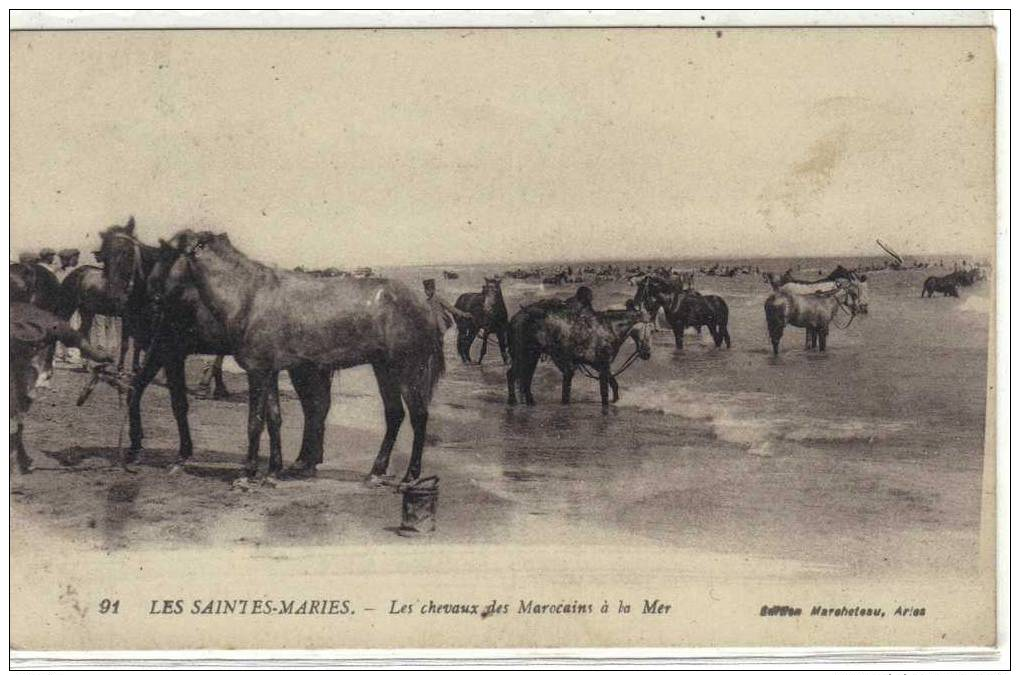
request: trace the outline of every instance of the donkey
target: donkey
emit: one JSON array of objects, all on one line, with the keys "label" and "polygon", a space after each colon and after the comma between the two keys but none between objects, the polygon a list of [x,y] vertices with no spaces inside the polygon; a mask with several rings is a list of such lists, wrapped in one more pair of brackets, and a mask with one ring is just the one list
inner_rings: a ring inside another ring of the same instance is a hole
[{"label": "donkey", "polygon": [[[167,265],[157,278],[161,297],[171,298],[181,292],[194,291],[216,319],[233,348],[233,356],[249,377],[249,405],[247,474],[255,474],[263,426],[269,427],[271,473],[283,469],[277,377],[280,370],[308,369],[331,375],[334,370],[369,364],[373,367],[385,409],[386,431],[368,481],[381,484],[407,406],[413,430],[412,454],[403,482],[410,482],[420,477],[430,401],[444,369],[442,335],[433,322],[429,311],[403,283],[379,278],[316,278],[303,273],[274,269],[249,258],[234,247],[226,235],[184,230],[163,244]],[[309,402],[328,411],[330,394],[328,376]],[[315,462],[322,454],[321,435],[316,438],[315,457],[298,457],[304,464]]]},{"label": "donkey", "polygon": [[827,339],[830,324],[838,312],[843,311],[850,315],[851,321],[859,312],[860,282],[845,279],[835,280],[833,289],[809,294],[798,294],[788,288],[791,284],[779,285],[778,281],[773,283],[773,291],[764,304],[767,326],[774,353],[778,357],[780,340],[787,324],[806,329],[806,349],[810,350],[816,348],[823,353],[826,349]]},{"label": "donkey", "polygon": [[496,334],[502,359],[505,365],[508,361],[507,344],[507,333],[509,328],[508,315],[502,292],[500,278],[486,278],[481,293],[466,293],[459,296],[454,304],[456,308],[471,314],[471,319],[455,317],[458,330],[457,348],[459,356],[466,365],[470,363],[470,348],[481,329],[481,348],[478,363],[482,362],[486,353],[490,333]]},{"label": "donkey", "polygon": [[697,328],[700,334],[701,326],[707,326],[717,349],[725,342],[727,348],[731,347],[731,340],[728,330],[728,306],[721,297],[714,295],[702,295],[696,291],[682,290],[670,281],[656,276],[648,276],[640,282],[633,301],[636,307],[644,307],[654,318],[661,307],[664,311],[667,322],[673,329],[676,349],[683,350],[683,334],[687,327]]},{"label": "donkey", "polygon": [[609,405],[608,390],[612,387],[614,403],[619,400],[619,387],[610,365],[629,336],[634,341],[637,356],[644,360],[650,358],[649,317],[645,312],[628,310],[614,310],[602,312],[579,312],[568,308],[565,303],[555,306],[548,301],[540,307],[528,306],[515,313],[510,323],[511,364],[507,370],[508,404],[517,404],[518,389],[526,404],[532,407],[535,403],[531,390],[532,380],[540,357],[545,353],[563,374],[561,403],[570,404],[572,380],[577,367],[590,366],[598,372],[601,401],[604,407]]}]

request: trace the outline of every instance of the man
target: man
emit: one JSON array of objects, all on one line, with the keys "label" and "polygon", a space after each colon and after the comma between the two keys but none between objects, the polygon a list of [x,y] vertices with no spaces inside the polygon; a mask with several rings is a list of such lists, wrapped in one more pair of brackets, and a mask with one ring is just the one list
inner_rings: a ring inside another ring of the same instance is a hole
[{"label": "man", "polygon": [[29,265],[34,264],[39,262],[39,254],[32,252],[21,252],[18,258],[18,262],[22,264]]},{"label": "man", "polygon": [[41,249],[39,252],[39,263],[55,274],[57,274],[58,266],[55,260],[56,252],[54,249],[46,247]]},{"label": "man", "polygon": [[16,462],[21,473],[29,473],[32,462],[25,451],[22,440],[23,417],[28,411],[35,396],[36,389],[48,387],[52,374],[52,362],[55,343],[59,341],[70,347],[77,347],[87,356],[97,362],[112,362],[112,357],[102,350],[94,347],[85,340],[63,320],[48,312],[28,303],[15,302],[10,304],[10,367],[9,374],[10,436],[11,472]]},{"label": "man", "polygon": [[59,251],[57,255],[60,261],[59,266],[56,273],[59,280],[63,281],[66,276],[78,266],[80,257],[80,250],[76,248],[66,248]]},{"label": "man", "polygon": [[461,310],[452,305],[436,293],[435,279],[425,279],[423,283],[426,300],[432,312],[435,324],[440,333],[444,333],[454,324],[454,317],[469,319],[473,318],[471,314]]}]

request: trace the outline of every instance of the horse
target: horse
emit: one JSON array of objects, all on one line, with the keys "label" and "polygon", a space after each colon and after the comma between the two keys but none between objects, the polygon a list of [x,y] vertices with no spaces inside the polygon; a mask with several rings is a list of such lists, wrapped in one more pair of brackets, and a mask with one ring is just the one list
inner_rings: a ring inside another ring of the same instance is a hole
[{"label": "horse", "polygon": [[470,364],[470,348],[481,329],[481,350],[478,360],[479,365],[486,354],[489,334],[496,333],[501,355],[504,365],[508,360],[508,356],[506,343],[508,327],[508,314],[501,288],[501,280],[497,278],[485,278],[482,293],[466,293],[459,296],[454,304],[456,308],[471,314],[471,318],[454,317],[458,329],[457,350],[464,364]]},{"label": "horse", "polygon": [[777,281],[773,275],[767,273],[764,278],[774,288],[779,287],[784,290],[797,295],[813,295],[819,293],[829,293],[846,284],[851,284],[855,287],[857,313],[863,315],[868,313],[868,288],[866,276],[853,273],[848,277],[838,277],[832,280],[822,279],[814,282],[784,281],[786,274]]},{"label": "horse", "polygon": [[[428,309],[410,289],[400,282],[379,278],[315,278],[305,274],[275,269],[249,258],[236,249],[225,234],[184,230],[162,245],[167,266],[157,277],[162,299],[189,290],[196,291],[225,332],[234,349],[234,358],[249,376],[249,405],[247,473],[254,476],[263,426],[268,426],[270,443],[270,473],[282,471],[278,377],[279,370],[302,371],[308,369],[325,375],[324,389],[314,392],[308,402],[328,410],[332,371],[370,363],[373,368],[385,409],[386,432],[369,476],[370,483],[381,484],[407,407],[413,430],[412,452],[403,483],[414,481],[420,476],[431,398],[445,369],[442,336]],[[314,450],[321,456],[321,435]],[[313,462],[316,458],[306,456],[298,461]]]},{"label": "horse", "polygon": [[518,389],[525,403],[532,407],[535,403],[531,389],[532,380],[539,360],[543,354],[548,355],[563,375],[561,403],[569,405],[573,375],[577,368],[594,368],[598,373],[602,407],[609,406],[608,389],[613,388],[613,402],[619,401],[619,387],[611,366],[623,343],[630,337],[634,340],[636,356],[646,361],[650,356],[649,317],[645,312],[629,310],[613,310],[602,312],[576,312],[561,301],[548,300],[540,307],[534,305],[525,307],[518,311],[510,321],[510,340],[511,362],[506,373],[509,405],[517,404]]},{"label": "horse", "polygon": [[727,348],[731,348],[731,339],[728,330],[728,305],[721,297],[714,295],[703,295],[695,291],[679,289],[675,284],[668,280],[650,275],[640,282],[633,301],[635,306],[644,308],[654,317],[662,307],[667,322],[673,328],[676,349],[683,350],[683,334],[687,327],[695,327],[700,332],[700,326],[707,326],[717,349],[725,342]]},{"label": "horse", "polygon": [[[125,226],[113,226],[100,233],[101,247],[94,255],[103,263],[103,275],[108,294],[122,298],[123,336],[131,332],[137,344],[146,345],[146,357],[142,366],[136,373],[128,397],[128,410],[130,446],[126,458],[132,462],[140,457],[144,435],[141,416],[141,403],[145,390],[161,369],[165,369],[172,407],[179,433],[178,463],[186,462],[192,455],[193,447],[188,420],[188,405],[184,363],[189,354],[217,355],[213,373],[219,395],[225,397],[228,393],[222,379],[222,356],[233,354],[233,349],[220,325],[201,301],[196,291],[186,291],[157,313],[149,283],[152,275],[156,273],[161,256],[160,248],[144,244],[134,237],[135,222],[132,217]],[[296,388],[313,385],[292,376]],[[303,442],[310,445],[309,438]]]},{"label": "horse", "polygon": [[[121,318],[123,301],[117,297],[109,293],[103,269],[95,266],[83,265],[70,272],[60,284],[71,314],[77,310],[80,316],[79,331],[84,339],[90,339],[93,323],[96,315]],[[118,369],[123,370],[131,336],[140,333],[122,321],[119,354]],[[132,370],[138,371],[142,347],[136,338],[132,360]]]},{"label": "horse", "polygon": [[942,293],[943,297],[953,296],[959,299],[958,282],[954,274],[943,276],[931,276],[926,279],[922,287],[921,298],[932,297],[935,292]]},{"label": "horse", "polygon": [[780,285],[777,281],[773,286],[774,291],[767,299],[764,306],[768,331],[772,345],[774,355],[778,356],[780,341],[786,324],[807,329],[805,348],[809,350],[816,348],[821,352],[825,352],[830,324],[838,312],[843,311],[850,315],[850,322],[860,311],[860,282],[843,279],[834,282],[834,289],[807,294],[798,293],[789,289],[790,284]]}]

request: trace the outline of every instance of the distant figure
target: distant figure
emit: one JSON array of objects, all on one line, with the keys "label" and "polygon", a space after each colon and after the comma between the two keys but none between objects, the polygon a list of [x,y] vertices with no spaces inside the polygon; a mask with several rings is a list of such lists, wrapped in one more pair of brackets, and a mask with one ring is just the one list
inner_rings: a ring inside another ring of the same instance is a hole
[{"label": "distant figure", "polygon": [[64,278],[79,265],[80,254],[80,250],[76,248],[66,248],[59,251],[58,256],[60,262],[56,273],[59,281],[63,281]]},{"label": "distant figure", "polygon": [[35,396],[36,389],[47,387],[52,376],[52,362],[55,343],[59,341],[70,347],[77,347],[92,360],[99,362],[112,362],[112,357],[102,350],[94,347],[67,323],[56,316],[31,304],[17,302],[9,304],[10,330],[9,392],[10,396],[10,438],[11,472],[16,462],[20,473],[29,473],[32,462],[25,450],[22,439],[23,415],[27,413]]},{"label": "distant figure", "polygon": [[56,257],[56,252],[54,249],[48,248],[42,248],[39,252],[38,258],[39,258],[38,262],[55,274],[57,273],[59,266],[55,259]]},{"label": "distant figure", "polygon": [[582,286],[577,289],[574,297],[567,300],[565,304],[570,309],[578,313],[589,313],[594,314],[593,301],[593,292],[588,286]]},{"label": "distant figure", "polygon": [[471,314],[463,311],[455,307],[436,293],[435,279],[427,279],[423,281],[423,286],[427,302],[430,308],[437,328],[441,333],[445,333],[454,323],[454,317],[458,317],[467,319],[471,319]]},{"label": "distant figure", "polygon": [[19,263],[27,265],[35,264],[39,262],[39,257],[38,253],[32,252],[23,252],[19,254],[18,261]]}]

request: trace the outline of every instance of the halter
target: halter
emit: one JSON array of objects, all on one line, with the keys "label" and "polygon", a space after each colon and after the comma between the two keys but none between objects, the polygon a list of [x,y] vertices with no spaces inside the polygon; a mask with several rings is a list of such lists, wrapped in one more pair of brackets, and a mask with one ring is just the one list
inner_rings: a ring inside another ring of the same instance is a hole
[{"label": "halter", "polygon": [[[130,297],[137,279],[140,280],[144,278],[144,271],[142,265],[142,245],[140,241],[132,236],[124,233],[117,232],[110,235],[112,237],[129,241],[132,245],[132,270],[125,294]],[[104,265],[108,264],[104,260]]]}]

